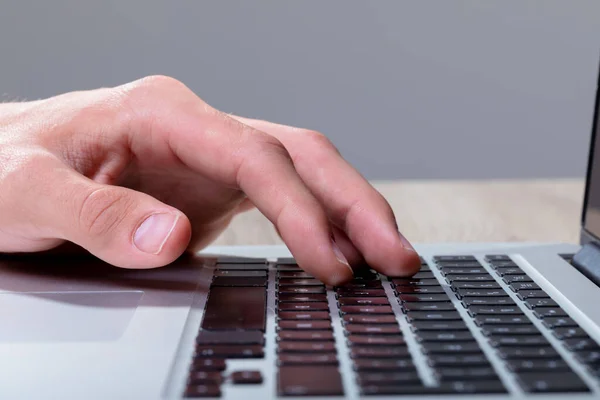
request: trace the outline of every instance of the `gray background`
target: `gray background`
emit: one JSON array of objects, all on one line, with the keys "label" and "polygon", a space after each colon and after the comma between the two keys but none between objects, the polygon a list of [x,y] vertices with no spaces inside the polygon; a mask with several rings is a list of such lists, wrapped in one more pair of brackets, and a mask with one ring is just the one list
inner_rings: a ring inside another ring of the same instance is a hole
[{"label": "gray background", "polygon": [[44,97],[71,90],[115,85],[149,74],[167,74],[180,79],[211,104],[229,112],[320,130],[332,139],[350,161],[369,178],[490,178],[580,176],[584,174],[600,49],[600,1],[567,0],[425,1],[378,0],[221,1],[95,0],[12,1],[0,0],[0,99],[5,101]]}]

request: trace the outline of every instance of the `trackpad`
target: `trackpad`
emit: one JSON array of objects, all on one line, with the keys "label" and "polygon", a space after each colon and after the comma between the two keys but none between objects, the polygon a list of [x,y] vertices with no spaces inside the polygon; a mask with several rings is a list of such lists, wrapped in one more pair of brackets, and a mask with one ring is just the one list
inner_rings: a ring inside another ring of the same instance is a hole
[{"label": "trackpad", "polygon": [[122,336],[132,317],[143,294],[143,291],[106,291],[102,292],[39,292],[17,293],[0,293],[0,342],[45,342],[68,341],[113,341]]}]

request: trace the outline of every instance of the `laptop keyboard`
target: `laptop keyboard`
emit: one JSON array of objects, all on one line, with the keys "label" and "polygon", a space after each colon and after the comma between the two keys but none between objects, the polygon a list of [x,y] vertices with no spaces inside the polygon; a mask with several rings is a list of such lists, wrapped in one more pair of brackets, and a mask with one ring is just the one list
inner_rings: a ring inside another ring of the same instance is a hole
[{"label": "laptop keyboard", "polygon": [[[592,376],[600,377],[600,346],[543,290],[507,255],[486,255],[486,267],[471,255],[454,256],[439,255],[428,265],[424,260],[420,272],[409,278],[385,276],[367,268],[357,272],[353,281],[343,287],[329,288],[299,268],[293,259],[279,259],[277,263],[269,264],[263,259],[221,258],[216,264],[188,375],[184,397],[220,397],[222,384],[257,385],[264,381],[259,370],[242,370],[225,374],[228,359],[264,359],[269,281],[273,283],[276,300],[276,389],[278,396],[343,396],[346,392],[340,365],[340,357],[350,361],[354,381],[360,395],[439,395],[508,393],[506,375],[524,393],[586,393],[591,389],[572,367],[575,362],[584,365]],[[552,335],[562,343],[563,350],[558,351],[548,339]],[[503,379],[498,375],[499,368],[507,371]],[[345,338],[335,334],[335,324]],[[572,354],[569,362],[561,354]]]}]

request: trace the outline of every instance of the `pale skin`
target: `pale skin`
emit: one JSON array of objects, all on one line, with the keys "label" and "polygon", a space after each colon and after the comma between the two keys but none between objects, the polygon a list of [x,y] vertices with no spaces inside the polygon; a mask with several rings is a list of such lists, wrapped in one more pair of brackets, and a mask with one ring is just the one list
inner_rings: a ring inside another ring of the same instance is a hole
[{"label": "pale skin", "polygon": [[419,269],[419,256],[399,231],[389,204],[354,168],[345,161],[331,142],[318,132],[225,114],[208,105],[182,83],[172,78],[152,76],[117,87],[70,93],[38,101],[0,104],[0,253],[37,252],[74,245],[117,267],[130,268],[156,268],[170,263],[186,251],[194,252],[207,246],[225,229],[236,214],[256,207],[271,221],[301,267],[326,283],[334,285],[351,280],[353,268],[366,262],[383,273],[409,277]]}]

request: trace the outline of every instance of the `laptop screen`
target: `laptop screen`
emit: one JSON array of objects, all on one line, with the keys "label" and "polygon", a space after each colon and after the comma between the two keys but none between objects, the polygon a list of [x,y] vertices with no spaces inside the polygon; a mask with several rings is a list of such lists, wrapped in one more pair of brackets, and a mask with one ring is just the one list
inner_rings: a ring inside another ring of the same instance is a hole
[{"label": "laptop screen", "polygon": [[583,214],[583,228],[590,234],[596,237],[600,241],[600,139],[597,138],[600,127],[600,76],[599,78],[595,106],[594,117],[590,147],[586,185],[586,191]]}]

